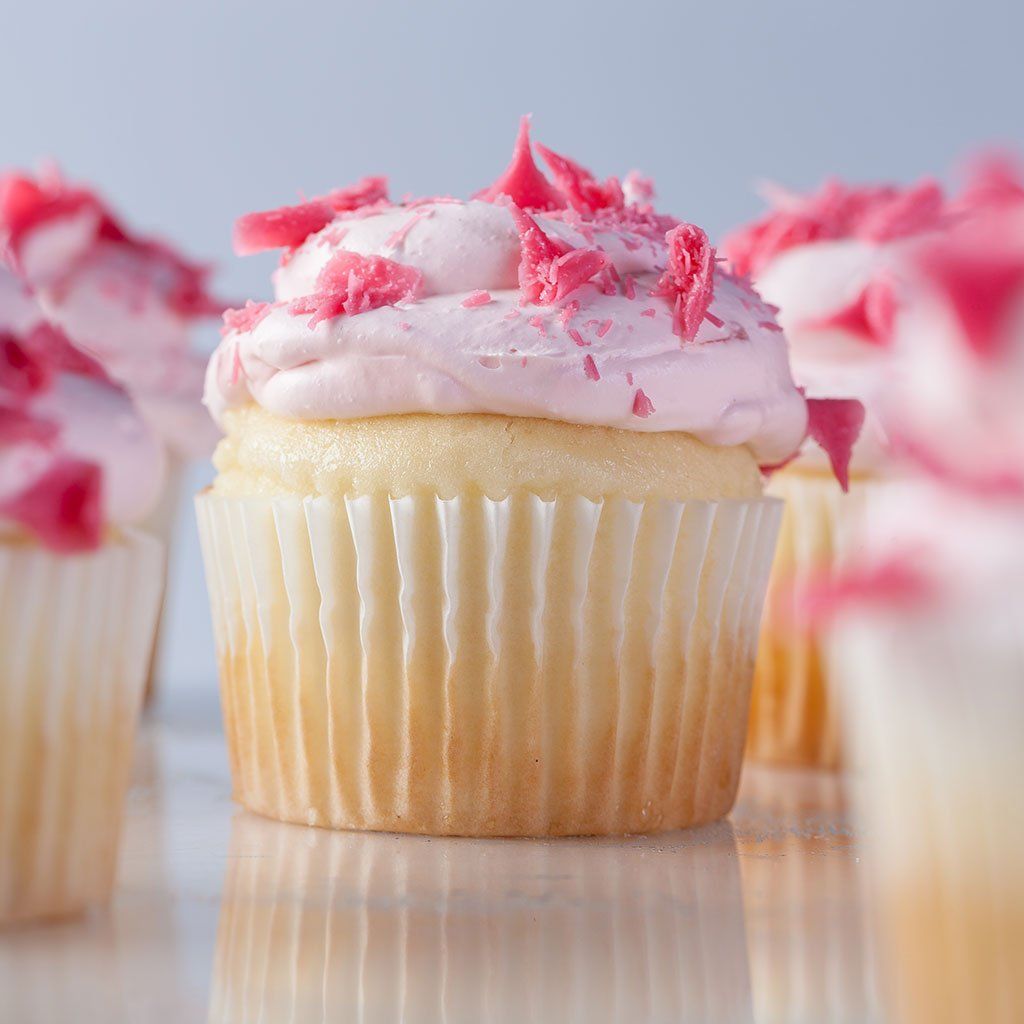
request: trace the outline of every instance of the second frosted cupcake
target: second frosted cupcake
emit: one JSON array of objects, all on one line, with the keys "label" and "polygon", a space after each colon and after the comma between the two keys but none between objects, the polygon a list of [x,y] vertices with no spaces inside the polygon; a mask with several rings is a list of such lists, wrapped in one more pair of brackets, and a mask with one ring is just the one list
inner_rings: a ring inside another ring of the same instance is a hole
[{"label": "second frosted cupcake", "polygon": [[469,202],[438,198],[391,205],[377,178],[296,207],[242,218],[236,240],[240,252],[279,246],[287,251],[275,278],[276,300],[233,312],[208,374],[207,402],[228,433],[216,456],[219,477],[198,503],[217,636],[223,697],[236,794],[248,807],[282,819],[330,826],[477,835],[614,833],[674,828],[718,818],[731,807],[739,774],[759,615],[779,519],[779,502],[762,498],[759,465],[788,458],[806,433],[807,409],[789,374],[785,344],[770,311],[748,287],[721,270],[702,230],[654,213],[642,180],[599,182],[575,163],[541,148],[554,184],[534,164],[524,123],[512,162],[498,182]]}]

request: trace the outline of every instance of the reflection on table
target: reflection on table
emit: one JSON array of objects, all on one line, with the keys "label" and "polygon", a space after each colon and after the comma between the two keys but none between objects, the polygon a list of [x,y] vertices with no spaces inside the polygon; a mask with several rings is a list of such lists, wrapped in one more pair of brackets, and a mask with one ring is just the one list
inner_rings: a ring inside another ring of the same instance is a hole
[{"label": "reflection on table", "polygon": [[428,1022],[669,1021],[747,1022],[752,1018],[740,876],[733,830],[729,824],[649,839],[528,841],[445,839],[331,832],[279,824],[241,813],[234,820],[218,936],[209,1019],[212,1023],[328,1020]]}]

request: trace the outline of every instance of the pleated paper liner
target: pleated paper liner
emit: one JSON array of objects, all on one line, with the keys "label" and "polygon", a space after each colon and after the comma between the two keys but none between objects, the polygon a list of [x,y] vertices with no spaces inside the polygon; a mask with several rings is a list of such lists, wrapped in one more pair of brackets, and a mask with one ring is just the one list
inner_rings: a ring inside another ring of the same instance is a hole
[{"label": "pleated paper liner", "polygon": [[206,494],[197,501],[217,642],[224,710],[236,796],[249,808],[283,820],[334,827],[464,835],[602,834],[666,830],[724,816],[733,802],[740,769],[759,617],[780,515],[777,501],[595,501],[517,493],[503,500],[461,496],[235,499]]},{"label": "pleated paper liner", "polygon": [[728,822],[659,839],[595,839],[533,843],[338,832],[279,825],[242,812],[233,823],[213,974],[209,1024],[241,1024],[253,1021],[477,1022],[523,1024],[557,1021],[681,1021],[752,1022],[745,934],[735,842]]},{"label": "pleated paper liner", "polygon": [[778,546],[765,605],[755,673],[747,750],[748,756],[766,762],[836,769],[843,763],[842,734],[834,658],[826,638],[807,618],[797,599],[805,585],[818,583],[856,556],[856,528],[874,494],[886,487],[885,481],[854,479],[845,495],[831,476],[785,469],[772,477],[768,491],[785,502]]},{"label": "pleated paper liner", "polygon": [[74,913],[109,898],[115,874],[122,807],[129,774],[133,739],[162,584],[162,556],[158,542],[138,534],[125,534],[89,555],[56,556],[30,543],[0,543],[0,923]]},{"label": "pleated paper liner", "polygon": [[843,624],[835,643],[844,657],[843,693],[850,741],[863,763],[861,812],[867,845],[864,861],[892,1019],[905,1024],[975,1021],[1007,1022],[1024,1020],[1024,803],[1019,792],[1024,766],[1024,605],[1007,594],[998,607],[972,608],[957,616],[866,617]]}]

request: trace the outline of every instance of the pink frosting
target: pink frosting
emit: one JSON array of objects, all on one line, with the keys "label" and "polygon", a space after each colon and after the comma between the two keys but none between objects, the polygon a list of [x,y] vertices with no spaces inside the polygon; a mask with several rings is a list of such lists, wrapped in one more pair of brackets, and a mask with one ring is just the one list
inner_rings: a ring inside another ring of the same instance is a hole
[{"label": "pink frosting", "polygon": [[219,314],[224,307],[207,292],[207,269],[185,260],[163,243],[131,234],[94,192],[69,185],[52,174],[33,179],[13,173],[0,177],[0,237],[7,262],[30,284],[48,320],[100,363],[110,378],[128,390],[137,406],[170,448],[183,456],[205,456],[218,436],[200,404],[205,358],[192,349],[192,326],[197,317]]},{"label": "pink frosting", "polygon": [[[375,205],[339,215],[288,253],[274,277],[275,303],[228,316],[224,337],[208,368],[205,397],[216,418],[228,408],[254,401],[278,415],[301,419],[351,418],[415,412],[500,414],[537,417],[642,431],[684,431],[714,445],[748,445],[763,463],[781,462],[795,450],[807,432],[807,408],[790,375],[785,341],[772,312],[743,279],[721,269],[703,231],[654,212],[646,188],[630,203],[615,178],[600,183],[580,165],[543,149],[557,184],[550,184],[533,162],[524,121],[511,166],[475,200],[419,200],[401,205]],[[353,310],[337,301],[322,318],[307,316],[337,260],[346,261],[345,289],[362,288],[370,273],[358,259],[388,265],[384,298]],[[399,288],[395,266],[405,271]]]},{"label": "pink frosting", "polygon": [[23,284],[0,267],[0,524],[13,523],[30,531],[46,546],[65,553],[98,547],[108,522],[124,525],[138,521],[152,509],[163,483],[166,462],[161,444],[136,411],[128,395],[108,379],[101,366],[72,345],[60,331],[47,322]]}]

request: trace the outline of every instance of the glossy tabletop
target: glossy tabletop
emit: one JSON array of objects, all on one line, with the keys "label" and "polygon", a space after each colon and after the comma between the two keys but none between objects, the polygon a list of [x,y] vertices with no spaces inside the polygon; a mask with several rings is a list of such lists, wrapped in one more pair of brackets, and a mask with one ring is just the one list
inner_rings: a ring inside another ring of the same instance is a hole
[{"label": "glossy tabletop", "polygon": [[45,1022],[462,1022],[869,1022],[879,1019],[857,883],[859,850],[840,779],[833,775],[747,767],[737,808],[728,821],[706,828],[648,838],[569,840],[467,840],[330,832],[271,822],[245,812],[231,802],[223,744],[210,707],[156,716],[143,725],[128,808],[118,893],[112,907],[81,920],[0,933],[0,1022]]}]

